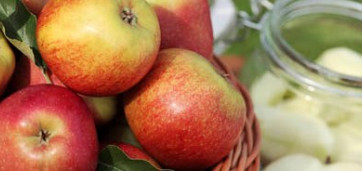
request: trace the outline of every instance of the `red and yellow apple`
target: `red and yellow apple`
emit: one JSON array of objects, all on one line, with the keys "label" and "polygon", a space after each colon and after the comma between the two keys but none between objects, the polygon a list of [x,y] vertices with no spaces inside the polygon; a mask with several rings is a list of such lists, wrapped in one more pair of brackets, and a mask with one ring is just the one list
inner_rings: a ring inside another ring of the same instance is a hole
[{"label": "red and yellow apple", "polygon": [[120,1],[112,0],[77,0],[55,1],[56,0],[47,2],[39,16],[36,31],[37,43],[41,54],[47,65],[52,71],[66,86],[75,91],[85,95],[96,96],[106,96],[115,95],[129,89],[141,80],[151,68],[158,54],[160,42],[160,28],[156,14],[150,5],[143,0],[124,0]]},{"label": "red and yellow apple", "polygon": [[240,93],[227,80],[222,74],[218,73],[208,61],[198,54],[188,50],[178,49],[168,49],[160,52],[157,60],[153,68],[147,76],[135,87],[125,94],[125,112],[128,123],[135,136],[145,150],[165,167],[182,170],[199,170],[207,168],[218,162],[229,153],[235,144],[242,130],[242,124],[245,119],[246,108],[244,99]]},{"label": "red and yellow apple", "polygon": [[208,0],[147,0],[155,10],[157,14],[160,23],[161,31],[161,49],[174,48],[182,48],[191,50],[196,52],[209,59],[213,57],[213,36],[211,20],[210,13],[210,8]]},{"label": "red and yellow apple", "polygon": [[50,170],[54,171],[61,170],[95,170],[97,165],[98,153],[98,143],[95,125],[90,111],[82,99],[78,96],[69,90],[58,86],[50,85],[38,85],[25,88],[15,93],[8,97],[0,103],[0,170],[22,170],[26,171],[39,170]]},{"label": "red and yellow apple", "polygon": [[19,90],[31,85],[44,84],[51,83],[55,85],[62,86],[64,87],[63,83],[53,74],[50,71],[45,74],[46,73],[43,73],[42,69],[35,65],[35,63],[25,56],[20,56],[16,58],[16,63],[14,73],[10,79],[8,88],[7,88],[5,94],[9,95]]},{"label": "red and yellow apple", "polygon": [[[44,84],[51,83],[59,86],[66,87],[50,70],[46,74],[28,58],[24,56],[22,56],[17,59],[15,70],[13,75],[6,90],[7,95],[14,93],[16,91],[31,85]],[[81,96],[91,110],[95,121],[97,126],[101,126],[111,121],[112,118],[117,114],[118,110],[118,99],[114,96],[99,97],[83,96]]]},{"label": "red and yellow apple", "polygon": [[0,30],[0,95],[2,94],[12,75],[15,68],[15,56],[11,48],[3,34],[2,34]]}]

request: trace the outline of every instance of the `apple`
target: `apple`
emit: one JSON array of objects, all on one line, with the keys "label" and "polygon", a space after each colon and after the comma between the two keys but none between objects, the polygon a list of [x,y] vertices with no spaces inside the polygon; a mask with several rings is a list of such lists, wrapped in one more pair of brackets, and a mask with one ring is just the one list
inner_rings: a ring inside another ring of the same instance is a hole
[{"label": "apple", "polygon": [[[252,84],[250,91],[251,97],[253,100],[254,104],[259,105],[273,106],[279,103],[283,100],[283,96],[285,95],[288,90],[288,85],[286,82],[274,75],[270,72],[266,72]],[[266,90],[265,85],[269,85],[267,89]]]},{"label": "apple", "polygon": [[42,69],[35,65],[35,63],[25,56],[18,56],[16,59],[16,63],[14,73],[11,78],[9,82],[8,88],[6,90],[6,94],[9,95],[19,90],[31,85],[44,84],[48,83],[48,84],[52,83],[52,84],[65,87],[63,83],[50,71],[46,73],[43,73]]},{"label": "apple", "polygon": [[161,31],[161,49],[174,48],[180,48],[192,50],[209,59],[213,58],[213,34],[210,13],[210,8],[208,0],[147,0],[155,10],[157,14],[160,23]]},{"label": "apple", "polygon": [[180,170],[199,170],[207,168],[218,162],[229,153],[235,144],[242,130],[242,124],[245,119],[246,108],[244,100],[241,94],[228,82],[227,78],[217,71],[205,58],[194,52],[182,49],[167,49],[161,51],[153,68],[150,72],[136,87],[125,93],[125,114],[130,127],[137,139],[145,150],[165,167]]},{"label": "apple", "polygon": [[0,95],[2,94],[12,75],[15,68],[15,56],[10,46],[1,31],[0,34]]},{"label": "apple", "polygon": [[361,171],[362,169],[362,165],[360,163],[346,162],[339,162],[329,165],[325,166],[323,170],[324,171]]},{"label": "apple", "polygon": [[312,115],[300,114],[296,112],[286,112],[280,109],[269,107],[267,106],[255,105],[255,111],[259,120],[263,139],[261,147],[261,154],[264,161],[268,162],[273,161],[286,155],[297,153],[305,153],[314,156],[324,162],[328,157],[334,153],[335,145],[335,138],[332,132],[326,123],[321,119]]},{"label": "apple", "polygon": [[102,126],[110,122],[117,113],[118,111],[118,101],[116,96],[96,97],[85,96],[81,96],[88,106],[92,112],[93,116],[94,119],[97,126]]},{"label": "apple", "polygon": [[112,0],[69,0],[65,1],[49,1],[44,7],[38,18],[36,33],[36,37],[39,50],[44,60],[53,73],[68,87],[73,90],[82,94],[90,96],[108,96],[115,95],[129,89],[141,80],[148,72],[156,59],[159,50],[160,42],[160,29],[156,13],[148,3],[143,0],[124,0],[120,1]]},{"label": "apple", "polygon": [[28,9],[28,10],[36,15],[40,15],[39,14],[44,6],[48,1],[49,0],[22,0],[22,1],[24,4]]},{"label": "apple", "polygon": [[270,164],[265,168],[265,171],[343,171],[361,171],[362,169],[362,165],[358,164],[359,163],[348,162],[344,162],[328,163],[322,164],[318,159],[311,156],[300,153],[296,153],[298,154],[289,155],[277,160]]},{"label": "apple", "polygon": [[332,128],[332,130],[336,138],[336,151],[333,157],[336,161],[343,162],[355,162],[361,164],[362,164],[362,160],[360,156],[362,155],[362,135],[361,131],[362,127],[361,124],[362,118],[359,113],[354,113],[356,114],[350,114],[347,120],[343,121],[341,124],[337,126]]},{"label": "apple", "polygon": [[288,155],[275,161],[268,165],[265,169],[265,171],[322,171],[323,166],[321,162],[316,158],[305,154],[299,153],[295,153],[297,154]]},{"label": "apple", "polygon": [[82,99],[78,96],[69,90],[58,86],[50,85],[37,85],[25,88],[13,94],[0,103],[0,149],[0,167],[3,170],[95,170],[97,165],[98,155],[98,143],[95,125],[90,111]]},{"label": "apple", "polygon": [[359,53],[351,49],[344,47],[336,47],[327,50],[323,52],[317,60],[317,63],[322,66],[339,73],[357,77],[362,77],[362,71],[361,67],[362,63],[362,54]]},{"label": "apple", "polygon": [[[31,85],[51,83],[59,86],[66,87],[49,69],[47,73],[45,73],[28,58],[24,56],[20,56],[17,60],[15,71],[12,77],[6,90],[7,95],[14,93],[14,92]],[[109,122],[116,115],[118,111],[118,103],[117,105],[118,100],[116,96],[97,97],[85,96],[80,95],[86,103],[91,110],[95,121],[98,126],[102,126]]]}]

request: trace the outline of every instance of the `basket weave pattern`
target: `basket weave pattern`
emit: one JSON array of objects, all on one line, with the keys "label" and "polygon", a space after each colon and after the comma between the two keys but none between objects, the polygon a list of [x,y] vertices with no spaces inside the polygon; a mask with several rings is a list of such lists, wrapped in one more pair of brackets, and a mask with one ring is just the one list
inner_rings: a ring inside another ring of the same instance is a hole
[{"label": "basket weave pattern", "polygon": [[240,83],[236,77],[227,66],[222,63],[217,57],[214,57],[211,62],[220,72],[230,79],[231,83],[235,85],[243,96],[246,102],[247,112],[245,122],[241,123],[243,130],[239,138],[237,143],[227,157],[226,157],[215,166],[212,169],[212,171],[259,171],[260,163],[260,154],[261,134],[259,124],[253,109],[252,101],[245,87]]}]

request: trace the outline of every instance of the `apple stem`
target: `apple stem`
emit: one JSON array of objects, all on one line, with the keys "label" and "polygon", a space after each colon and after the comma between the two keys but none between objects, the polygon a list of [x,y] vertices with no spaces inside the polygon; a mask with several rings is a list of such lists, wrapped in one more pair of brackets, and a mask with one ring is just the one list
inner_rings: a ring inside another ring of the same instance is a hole
[{"label": "apple stem", "polygon": [[131,9],[127,8],[124,8],[122,11],[121,16],[123,21],[124,21],[131,25],[136,25],[137,23],[137,18],[134,14]]}]

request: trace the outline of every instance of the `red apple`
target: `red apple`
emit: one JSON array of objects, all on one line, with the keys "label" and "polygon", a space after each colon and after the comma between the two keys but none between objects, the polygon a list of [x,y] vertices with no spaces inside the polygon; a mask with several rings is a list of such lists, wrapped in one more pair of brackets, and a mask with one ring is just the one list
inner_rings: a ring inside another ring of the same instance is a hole
[{"label": "red apple", "polygon": [[28,8],[30,12],[35,13],[33,14],[38,15],[41,11],[44,6],[47,2],[49,0],[22,0],[22,1],[27,8]]},{"label": "red apple", "polygon": [[208,0],[147,0],[155,10],[157,14],[159,21],[161,29],[161,49],[174,48],[182,48],[191,50],[196,52],[209,59],[213,57],[213,36],[211,20],[210,13],[210,8]]},{"label": "red apple", "polygon": [[[47,72],[47,74],[44,74],[41,69],[37,66],[25,56],[20,56],[17,60],[15,71],[11,79],[7,90],[6,91],[7,95],[11,94],[16,91],[26,87],[32,85],[51,83],[64,87],[66,86],[50,71]],[[117,100],[116,96],[99,97],[81,96],[85,101],[88,106],[91,110],[95,121],[98,126],[103,125],[107,123],[116,115],[118,111],[118,107]],[[49,81],[47,78],[45,77],[49,77]]]},{"label": "red apple", "polygon": [[81,94],[92,96],[111,96],[126,91],[140,81],[148,72],[151,68],[158,54],[160,42],[160,29],[156,14],[150,5],[143,0],[124,0],[120,1],[110,0],[52,0],[47,3],[39,16],[36,31],[36,37],[39,50],[44,60],[53,73],[69,88]]},{"label": "red apple", "polygon": [[72,92],[62,87],[50,85],[39,85],[28,87],[17,92],[10,96],[0,103],[0,170],[7,170],[27,171],[36,170],[95,170],[97,165],[98,153],[98,144],[95,126],[91,113],[82,99]]},{"label": "red apple", "polygon": [[160,52],[157,60],[153,68],[147,76],[134,88],[125,94],[125,112],[129,125],[135,136],[145,150],[165,167],[180,170],[199,170],[207,168],[218,162],[229,153],[235,144],[242,130],[242,124],[245,119],[246,108],[244,100],[241,94],[221,74],[217,72],[209,62],[201,56],[191,51],[179,49],[168,49]]},{"label": "red apple", "polygon": [[47,80],[45,75],[41,69],[37,66],[30,59],[25,56],[20,56],[16,58],[16,63],[15,70],[13,76],[12,76],[7,89],[6,92],[8,95],[13,93],[28,86],[33,85],[41,84],[52,83],[56,85],[65,87],[63,83],[53,74],[49,71],[47,74],[50,80]]}]

